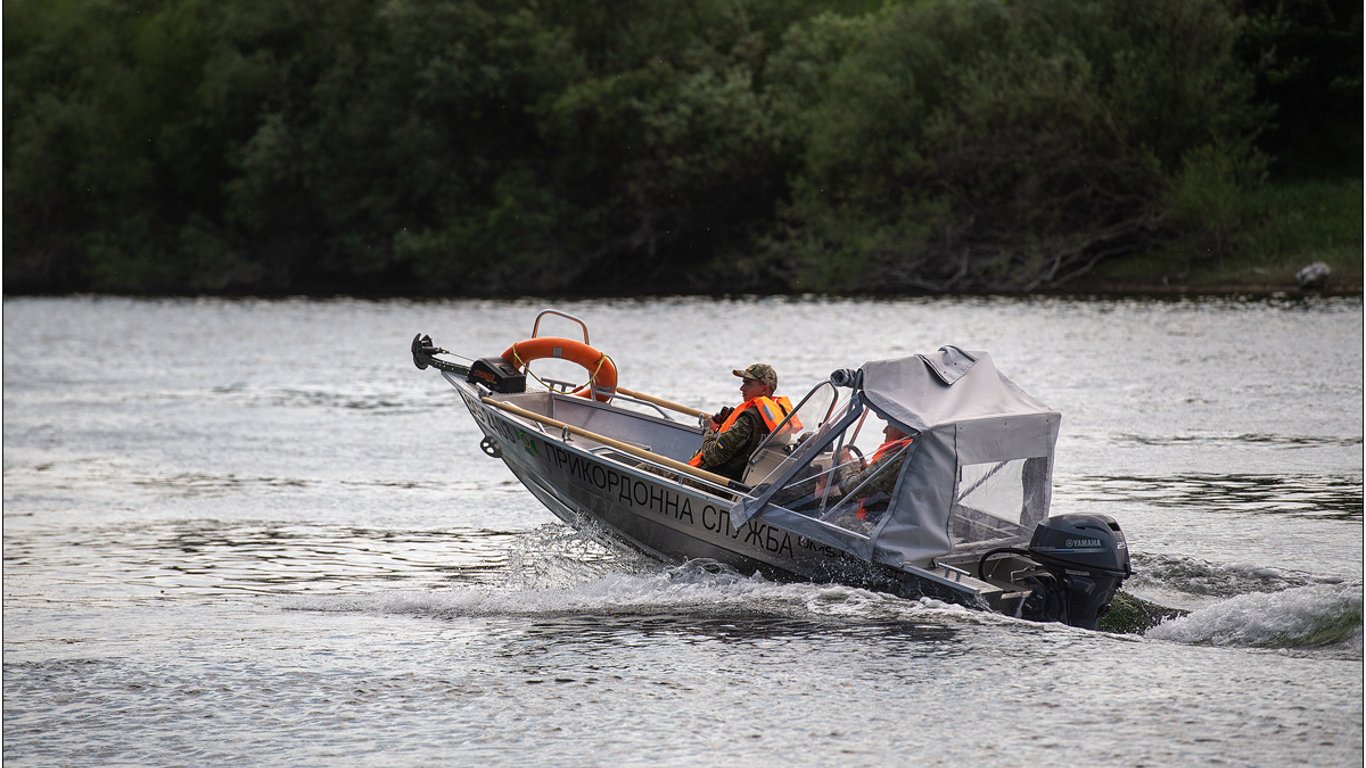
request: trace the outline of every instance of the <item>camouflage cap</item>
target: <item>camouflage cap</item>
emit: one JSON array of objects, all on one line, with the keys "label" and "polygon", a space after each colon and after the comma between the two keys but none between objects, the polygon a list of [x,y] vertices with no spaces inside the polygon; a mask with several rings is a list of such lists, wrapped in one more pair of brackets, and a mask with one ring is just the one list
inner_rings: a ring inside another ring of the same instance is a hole
[{"label": "camouflage cap", "polygon": [[756,380],[769,386],[771,389],[776,390],[778,381],[777,375],[775,369],[770,365],[763,363],[755,363],[743,369],[733,370],[733,375],[744,378]]}]

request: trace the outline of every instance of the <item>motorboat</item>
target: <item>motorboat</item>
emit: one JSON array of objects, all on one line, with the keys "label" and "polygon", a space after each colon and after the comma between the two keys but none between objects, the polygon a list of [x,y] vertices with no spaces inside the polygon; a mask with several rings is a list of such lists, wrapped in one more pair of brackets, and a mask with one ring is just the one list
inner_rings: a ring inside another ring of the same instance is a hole
[{"label": "motorboat", "polygon": [[[1060,416],[997,370],[989,353],[947,345],[931,352],[838,368],[808,391],[753,452],[738,479],[702,469],[694,461],[712,413],[619,385],[616,360],[591,346],[587,322],[551,308],[536,316],[530,334],[494,357],[460,358],[420,332],[411,343],[412,358],[418,369],[435,369],[450,383],[483,433],[482,451],[502,461],[518,480],[557,517],[580,530],[670,563],[700,559],[772,579],[834,582],[985,609],[1024,619],[1095,629],[1132,569],[1121,525],[1105,514],[1074,513],[1050,516],[1052,477]],[[581,365],[588,379],[578,384],[536,375],[532,363],[551,358]],[[541,325],[545,320],[574,329],[571,336],[543,335]],[[907,436],[889,450],[881,436],[888,425]]]}]

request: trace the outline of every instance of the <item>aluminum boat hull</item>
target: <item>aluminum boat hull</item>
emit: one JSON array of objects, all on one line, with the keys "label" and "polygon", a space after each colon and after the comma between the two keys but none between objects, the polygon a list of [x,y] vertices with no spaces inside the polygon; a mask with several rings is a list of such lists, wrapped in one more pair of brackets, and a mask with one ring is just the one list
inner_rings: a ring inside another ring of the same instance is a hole
[{"label": "aluminum boat hull", "polygon": [[736,527],[731,523],[731,501],[647,468],[646,464],[605,456],[601,445],[557,431],[489,405],[482,390],[456,375],[445,374],[498,456],[523,485],[557,517],[598,540],[624,545],[667,563],[703,559],[725,564],[744,574],[758,573],[774,579],[841,583],[891,592],[906,597],[928,597],[1011,614],[1025,594],[970,577],[964,567],[937,562],[931,569],[912,566],[893,567],[859,558],[854,534],[850,534],[847,549],[813,540],[759,517]]}]

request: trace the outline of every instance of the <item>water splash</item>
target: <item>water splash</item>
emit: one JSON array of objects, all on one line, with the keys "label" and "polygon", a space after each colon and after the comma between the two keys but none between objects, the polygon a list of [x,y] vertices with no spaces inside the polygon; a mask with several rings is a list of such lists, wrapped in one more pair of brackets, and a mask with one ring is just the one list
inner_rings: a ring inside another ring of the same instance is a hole
[{"label": "water splash", "polygon": [[1146,637],[1183,643],[1222,646],[1287,649],[1336,648],[1360,658],[1362,646],[1362,584],[1321,584],[1291,588],[1276,592],[1243,594],[1154,627]]},{"label": "water splash", "polygon": [[586,615],[647,617],[664,615],[702,620],[731,620],[739,618],[782,619],[857,625],[899,623],[915,624],[931,617],[965,621],[992,621],[996,616],[927,598],[912,600],[844,585],[772,582],[757,574],[747,576],[715,561],[695,560],[680,565],[626,573],[612,566],[590,577],[586,570],[567,567],[538,568],[536,585],[466,586],[440,591],[408,591],[326,598],[300,598],[291,605],[300,610],[397,614],[442,618],[561,617]]},{"label": "water splash", "polygon": [[580,530],[557,524],[549,524],[518,535],[508,553],[503,588],[525,591],[566,587],[616,572],[636,572],[647,566],[645,559],[621,548],[609,546]]}]

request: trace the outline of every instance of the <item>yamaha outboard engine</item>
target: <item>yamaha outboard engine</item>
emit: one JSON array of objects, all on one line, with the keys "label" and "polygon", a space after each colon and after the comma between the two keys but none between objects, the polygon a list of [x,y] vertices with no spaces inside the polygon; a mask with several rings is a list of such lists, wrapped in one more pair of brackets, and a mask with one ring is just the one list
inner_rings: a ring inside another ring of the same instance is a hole
[{"label": "yamaha outboard engine", "polygon": [[1030,580],[1033,593],[1025,602],[1022,613],[1025,618],[1060,622],[1087,629],[1096,629],[1099,618],[1105,614],[1116,591],[1132,573],[1127,543],[1118,523],[1110,516],[1098,514],[1067,514],[1045,519],[1036,527],[1029,546],[1029,557],[1040,565],[1046,573],[1038,573]]}]

